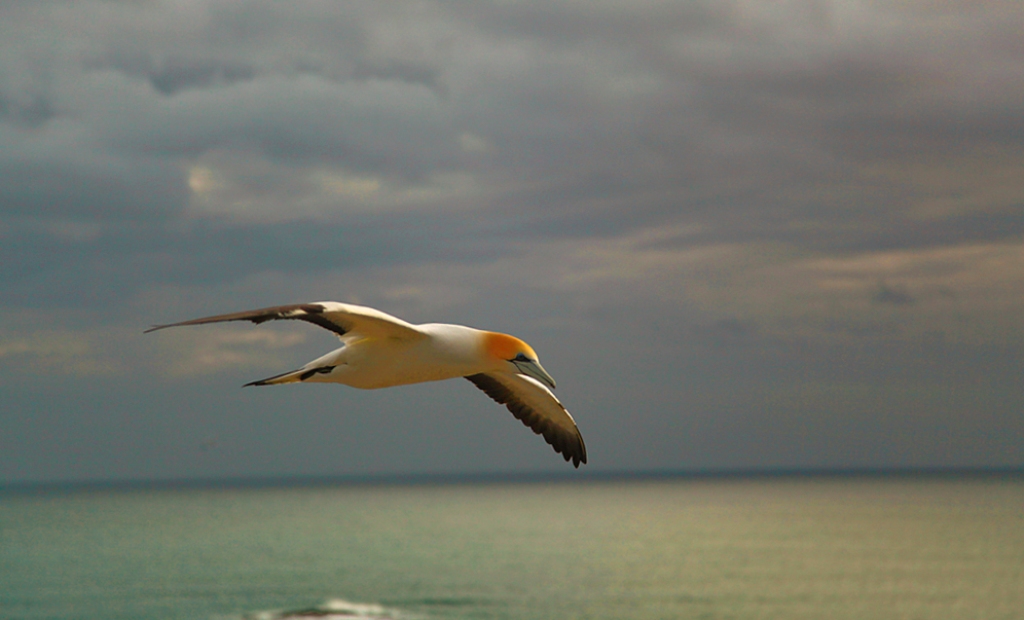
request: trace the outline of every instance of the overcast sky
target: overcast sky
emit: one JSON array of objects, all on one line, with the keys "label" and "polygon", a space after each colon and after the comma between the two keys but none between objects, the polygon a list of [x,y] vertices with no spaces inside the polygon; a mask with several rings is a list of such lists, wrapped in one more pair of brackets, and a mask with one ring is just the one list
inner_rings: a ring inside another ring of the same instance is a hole
[{"label": "overcast sky", "polygon": [[331,384],[240,389],[241,384],[292,369],[338,345],[332,334],[307,324],[204,326],[141,334],[151,324],[290,302],[333,300],[370,305],[413,322],[451,322],[515,334],[534,346],[587,441],[591,470],[984,466],[1024,466],[1024,14],[1019,1],[754,1],[264,2],[53,2],[34,0],[0,5],[0,482],[69,480],[572,470],[546,444],[465,380],[365,392]]}]

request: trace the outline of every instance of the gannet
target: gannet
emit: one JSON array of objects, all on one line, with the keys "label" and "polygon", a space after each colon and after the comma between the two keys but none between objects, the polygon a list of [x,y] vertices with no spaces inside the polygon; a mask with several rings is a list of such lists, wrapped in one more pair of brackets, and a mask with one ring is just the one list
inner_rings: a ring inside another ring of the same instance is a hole
[{"label": "gannet", "polygon": [[302,320],[334,332],[344,345],[294,370],[250,383],[245,386],[259,386],[292,383],[338,383],[361,389],[372,389],[461,377],[466,378],[529,427],[576,467],[587,462],[586,447],[574,419],[552,392],[555,382],[541,365],[535,352],[527,343],[513,336],[459,325],[431,323],[416,325],[369,307],[330,301],[279,306],[212,316],[150,327],[145,333],[172,327],[234,321],[250,321],[257,324],[273,320]]}]

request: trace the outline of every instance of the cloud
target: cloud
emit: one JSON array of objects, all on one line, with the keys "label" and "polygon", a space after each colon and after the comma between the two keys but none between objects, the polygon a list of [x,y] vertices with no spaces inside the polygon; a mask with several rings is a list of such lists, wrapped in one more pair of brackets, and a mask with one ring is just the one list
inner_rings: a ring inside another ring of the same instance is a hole
[{"label": "cloud", "polygon": [[252,330],[208,329],[200,333],[180,335],[172,339],[165,339],[176,351],[167,355],[169,362],[166,368],[158,369],[177,377],[187,377],[197,375],[205,375],[229,369],[233,371],[246,368],[265,368],[274,363],[288,364],[277,359],[276,351],[295,347],[306,341],[306,334],[297,330]]},{"label": "cloud", "polygon": [[72,219],[81,221],[140,220],[165,218],[182,209],[188,200],[182,170],[147,156],[131,158],[107,151],[95,144],[84,126],[71,120],[48,122],[45,128],[25,129],[0,125],[0,140],[7,146],[0,158],[0,201],[3,205],[3,218],[8,221],[12,218],[41,220]]},{"label": "cloud", "polygon": [[[825,229],[852,211],[906,212],[893,197],[931,198],[943,188],[899,187],[898,170],[923,150],[939,153],[943,143],[1014,144],[1015,104],[1006,85],[1016,81],[1000,3],[971,12],[954,28],[944,28],[948,14],[924,5],[871,10],[859,5],[794,2],[767,13],[743,2],[726,5],[648,3],[640,10],[607,3],[581,10],[566,2],[544,7],[525,2],[493,7],[422,5],[419,11],[394,13],[321,6],[283,12],[269,4],[245,12],[221,2],[137,7],[115,17],[104,4],[84,3],[85,32],[71,40],[85,50],[65,62],[51,83],[25,89],[48,92],[47,108],[79,118],[102,148],[135,159],[144,151],[175,160],[178,188],[204,157],[221,152],[258,169],[266,184],[290,195],[303,217],[345,212],[345,200],[332,202],[303,179],[309,163],[326,169],[324,175],[350,176],[396,194],[371,203],[371,208],[421,201],[437,209],[444,200],[412,194],[406,184],[436,186],[438,175],[465,179],[458,193],[535,214],[561,217],[560,232],[606,218],[619,229],[693,217],[729,235],[737,213],[770,236],[809,219]],[[952,59],[983,31],[986,35],[980,72]],[[244,183],[236,195],[226,192],[208,212],[223,215],[247,202],[252,190]],[[1011,171],[1018,155],[1004,151],[986,162]],[[920,179],[937,166],[960,168],[957,161],[918,164]],[[1007,176],[1005,194],[1013,196],[1021,188]],[[489,149],[464,149],[466,135]],[[97,15],[114,17],[115,25],[104,26]],[[295,48],[274,47],[281,40],[294,41]],[[130,36],[108,36],[116,26]]]},{"label": "cloud", "polygon": [[68,376],[93,377],[112,376],[122,371],[118,364],[98,351],[94,338],[79,331],[56,329],[47,329],[26,334],[0,333],[0,363],[14,370],[16,380],[29,373],[62,378]]},{"label": "cloud", "polygon": [[[511,3],[498,6],[419,4],[402,11],[320,4],[286,11],[269,2],[243,9],[223,2],[124,6],[87,2],[74,5],[19,5],[8,17],[10,70],[1,86],[4,190],[1,234],[39,255],[97,257],[59,267],[45,259],[9,274],[17,284],[12,299],[27,299],[73,278],[84,282],[119,272],[119,285],[100,284],[112,298],[137,291],[143,279],[129,275],[143,265],[148,279],[224,281],[280,269],[322,274],[343,265],[507,256],[523,250],[519,242],[597,237],[626,250],[620,264],[640,264],[656,255],[635,239],[677,249],[666,261],[714,247],[755,255],[764,244],[805,257],[840,252],[849,257],[896,250],[1014,242],[1021,238],[1018,101],[1012,96],[1019,81],[1009,4],[883,7],[844,3],[787,3],[767,12],[750,3],[645,3],[641,6]],[[45,28],[81,24],[58,43],[66,54],[44,53]]]},{"label": "cloud", "polygon": [[913,304],[915,300],[903,287],[892,287],[881,280],[878,285],[878,289],[872,298],[876,303],[889,304],[896,306],[905,306]]}]

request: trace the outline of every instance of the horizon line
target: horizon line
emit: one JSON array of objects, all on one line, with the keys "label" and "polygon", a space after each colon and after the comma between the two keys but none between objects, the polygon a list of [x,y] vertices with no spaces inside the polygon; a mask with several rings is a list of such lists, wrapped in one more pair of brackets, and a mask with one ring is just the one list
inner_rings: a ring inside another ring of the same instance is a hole
[{"label": "horizon line", "polygon": [[385,473],[341,474],[296,474],[153,478],[117,478],[73,480],[42,480],[0,481],[0,492],[44,492],[90,490],[122,490],[212,488],[258,488],[355,485],[400,485],[498,483],[596,482],[620,480],[801,478],[826,477],[842,478],[865,477],[963,477],[1024,476],[1024,465],[1012,466],[911,466],[889,467],[768,467],[688,469],[608,470],[578,472],[544,472],[540,471]]}]

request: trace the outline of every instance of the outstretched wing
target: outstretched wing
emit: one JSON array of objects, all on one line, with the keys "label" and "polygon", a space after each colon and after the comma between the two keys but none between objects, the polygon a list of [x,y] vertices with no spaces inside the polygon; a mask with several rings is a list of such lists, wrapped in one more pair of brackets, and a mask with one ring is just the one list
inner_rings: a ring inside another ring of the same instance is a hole
[{"label": "outstretched wing", "polygon": [[394,337],[422,337],[423,335],[415,326],[402,320],[372,308],[344,303],[326,301],[309,303],[285,305],[218,315],[169,324],[153,326],[146,333],[170,327],[234,321],[250,321],[257,324],[273,320],[302,320],[322,327],[335,333],[340,337],[351,332],[369,336]]},{"label": "outstretched wing", "polygon": [[568,461],[572,461],[575,467],[587,462],[586,448],[583,439],[573,418],[552,392],[539,382],[525,375],[498,372],[469,375],[465,377],[497,402],[506,405],[510,412],[536,433],[542,435],[547,442]]}]

